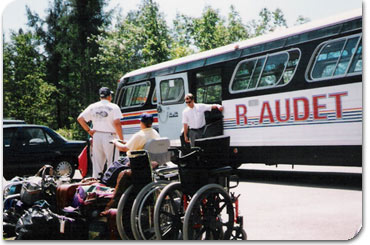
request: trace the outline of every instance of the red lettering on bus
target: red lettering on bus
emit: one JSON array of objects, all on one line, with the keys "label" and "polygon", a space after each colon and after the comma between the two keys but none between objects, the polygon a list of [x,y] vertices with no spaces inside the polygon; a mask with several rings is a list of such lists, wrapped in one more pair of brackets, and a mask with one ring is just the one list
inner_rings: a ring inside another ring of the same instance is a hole
[{"label": "red lettering on bus", "polygon": [[[268,101],[265,101],[263,104],[260,117],[259,123],[261,124],[265,118],[269,119],[272,124],[274,121],[272,112]],[[265,108],[267,111],[268,115],[265,116],[264,113],[265,115]]]},{"label": "red lettering on bus", "polygon": [[286,114],[285,119],[283,119],[281,118],[280,105],[280,100],[276,100],[275,102],[276,110],[276,117],[279,122],[285,122],[289,120],[290,118],[290,100],[288,99],[285,100]]},{"label": "red lettering on bus", "polygon": [[326,105],[319,104],[319,99],[326,98],[326,95],[316,95],[314,96],[313,97],[313,114],[315,121],[316,119],[318,120],[323,119],[327,119],[327,117],[326,115],[322,116],[319,115],[319,109],[326,108]]},{"label": "red lettering on bus", "polygon": [[342,118],[342,109],[341,100],[341,96],[347,96],[348,94],[348,92],[343,92],[339,93],[329,94],[329,97],[333,97],[335,98],[336,108],[336,114],[337,118]]},{"label": "red lettering on bus", "polygon": [[[294,117],[295,121],[303,121],[308,119],[309,115],[309,102],[307,98],[293,98],[294,113]],[[302,117],[299,116],[299,112],[298,105],[299,102],[301,102],[303,103],[304,113]]]},{"label": "red lettering on bus", "polygon": [[[240,104],[241,105],[236,105],[236,124],[239,125],[240,125],[240,119],[241,117],[244,121],[244,125],[248,124],[247,123],[247,116],[246,118],[247,109],[246,105]],[[241,108],[242,110],[242,111],[240,110]]]}]

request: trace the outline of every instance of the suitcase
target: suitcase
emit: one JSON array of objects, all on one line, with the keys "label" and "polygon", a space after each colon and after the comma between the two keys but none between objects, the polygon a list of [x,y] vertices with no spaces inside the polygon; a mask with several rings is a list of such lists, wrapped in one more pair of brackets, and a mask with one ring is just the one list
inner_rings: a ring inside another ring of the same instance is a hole
[{"label": "suitcase", "polygon": [[93,183],[95,183],[91,181],[88,181],[84,182],[80,182],[68,184],[63,184],[57,187],[56,195],[57,209],[59,211],[63,209],[63,208],[71,205],[77,188],[80,186],[85,185],[89,185]]}]

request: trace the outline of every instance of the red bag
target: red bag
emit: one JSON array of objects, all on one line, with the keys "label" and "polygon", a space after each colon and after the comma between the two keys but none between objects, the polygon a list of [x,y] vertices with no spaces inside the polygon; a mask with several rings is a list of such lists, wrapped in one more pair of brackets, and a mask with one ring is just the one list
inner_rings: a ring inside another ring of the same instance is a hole
[{"label": "red bag", "polygon": [[78,168],[80,171],[83,178],[86,176],[88,169],[88,160],[87,147],[86,145],[78,157],[78,164],[79,162]]}]

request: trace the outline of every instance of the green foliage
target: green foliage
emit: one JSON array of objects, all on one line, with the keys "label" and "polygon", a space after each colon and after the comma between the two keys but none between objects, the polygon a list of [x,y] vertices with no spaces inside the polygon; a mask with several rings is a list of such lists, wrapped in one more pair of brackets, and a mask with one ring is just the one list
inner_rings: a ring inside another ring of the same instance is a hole
[{"label": "green foliage", "polygon": [[43,56],[40,56],[38,49],[38,39],[30,32],[24,33],[21,29],[19,33],[12,33],[10,43],[4,43],[3,59],[4,63],[3,88],[4,101],[3,105],[4,117],[11,117],[24,120],[29,123],[53,124],[53,108],[50,104],[53,100],[52,94],[56,91],[55,87],[45,82],[45,61]]},{"label": "green foliage", "polygon": [[280,9],[278,7],[275,11],[271,11],[266,8],[264,8],[260,11],[259,15],[259,19],[250,21],[247,25],[247,28],[252,37],[259,36],[275,30],[279,27],[287,27],[287,24],[284,15]]},{"label": "green foliage", "polygon": [[90,60],[97,55],[99,46],[96,42],[87,42],[90,36],[100,34],[103,27],[109,23],[109,13],[104,13],[105,0],[54,0],[47,10],[48,14],[45,19],[41,19],[38,15],[33,13],[28,9],[29,26],[33,27],[44,47],[46,59],[45,81],[56,88],[53,94],[56,124],[55,126],[59,128],[64,127],[70,128],[75,121],[82,108],[97,99],[96,95],[99,88],[112,80],[105,80],[95,71],[99,68],[99,63],[94,63]]},{"label": "green foliage", "polygon": [[[175,47],[179,46],[184,47],[184,45],[188,49],[192,47],[197,50],[204,51],[222,46],[249,38],[249,34],[247,28],[243,23],[239,13],[236,11],[234,6],[230,6],[230,12],[227,20],[221,17],[218,10],[214,9],[210,6],[206,6],[203,11],[202,16],[198,18],[194,18],[184,15],[178,14],[173,22],[174,26],[172,31],[175,42],[179,45],[172,45]],[[191,53],[186,51],[183,55]]]},{"label": "green foliage", "polygon": [[107,77],[111,77],[117,80],[126,73],[132,70],[166,61],[171,57],[170,47],[171,41],[166,23],[163,16],[159,11],[158,5],[151,0],[143,0],[137,11],[130,11],[122,21],[116,25],[115,29],[94,37],[93,39],[100,47],[98,54],[93,60],[101,64],[97,72]]},{"label": "green foliage", "polygon": [[88,136],[86,133],[80,126],[77,122],[76,122],[72,124],[71,128],[65,128],[67,127],[59,128],[56,132],[63,136],[65,138],[71,140],[87,140]]}]

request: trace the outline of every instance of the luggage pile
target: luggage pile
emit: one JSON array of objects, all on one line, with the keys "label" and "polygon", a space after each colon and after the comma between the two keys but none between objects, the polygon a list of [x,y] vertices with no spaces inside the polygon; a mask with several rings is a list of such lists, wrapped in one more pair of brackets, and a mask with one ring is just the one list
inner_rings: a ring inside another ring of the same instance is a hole
[{"label": "luggage pile", "polygon": [[100,180],[89,178],[82,179],[81,181],[73,182],[69,177],[63,176],[59,177],[54,175],[54,170],[52,166],[48,165],[43,166],[34,176],[24,177],[15,177],[5,183],[3,191],[3,239],[28,240],[97,240],[102,239],[107,240],[120,238],[116,227],[116,210],[112,201],[115,193],[115,188],[119,172],[127,169],[124,162],[120,161],[114,163],[105,173]]}]

